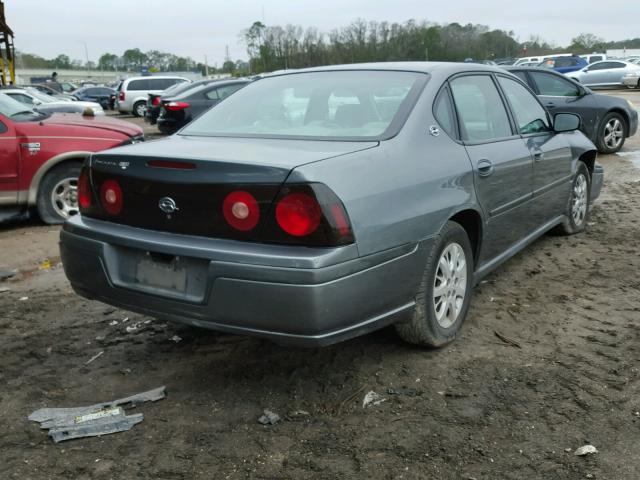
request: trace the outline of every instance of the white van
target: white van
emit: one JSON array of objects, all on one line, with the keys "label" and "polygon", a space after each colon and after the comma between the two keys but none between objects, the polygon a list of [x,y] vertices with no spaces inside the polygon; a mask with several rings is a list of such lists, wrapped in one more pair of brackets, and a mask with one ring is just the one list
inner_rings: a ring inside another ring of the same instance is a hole
[{"label": "white van", "polygon": [[590,54],[580,55],[580,57],[584,59],[590,64],[595,62],[607,60],[607,55],[602,53],[592,53],[594,54]]},{"label": "white van", "polygon": [[118,84],[115,106],[120,113],[132,113],[137,117],[145,117],[148,94],[158,94],[177,83],[188,82],[186,78],[174,76],[154,76],[129,77]]},{"label": "white van", "polygon": [[562,54],[557,54],[539,55],[530,57],[526,57],[518,58],[516,62],[512,66],[519,66],[526,63],[529,64],[533,62],[542,63],[546,58],[553,57],[572,56],[572,53],[566,53]]}]

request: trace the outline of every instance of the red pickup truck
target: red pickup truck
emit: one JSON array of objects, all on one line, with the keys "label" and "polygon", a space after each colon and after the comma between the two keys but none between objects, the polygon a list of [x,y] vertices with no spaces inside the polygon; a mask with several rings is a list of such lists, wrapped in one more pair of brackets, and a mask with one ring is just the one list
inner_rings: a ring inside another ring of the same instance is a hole
[{"label": "red pickup truck", "polygon": [[77,180],[83,160],[91,153],[126,144],[144,140],[141,128],[130,123],[106,117],[93,117],[76,114],[44,114],[25,109],[24,105],[0,93],[0,221],[16,217],[36,208],[42,220],[48,223],[59,223],[78,212],[77,197]]}]

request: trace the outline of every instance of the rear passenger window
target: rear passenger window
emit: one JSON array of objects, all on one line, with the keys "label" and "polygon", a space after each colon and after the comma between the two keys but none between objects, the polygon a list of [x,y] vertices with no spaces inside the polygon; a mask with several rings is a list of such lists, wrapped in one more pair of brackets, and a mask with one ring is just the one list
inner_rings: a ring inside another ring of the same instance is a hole
[{"label": "rear passenger window", "polygon": [[234,85],[229,85],[218,88],[217,90],[219,98],[222,100],[226,98],[244,86],[244,84],[232,84]]},{"label": "rear passenger window", "polygon": [[556,96],[575,97],[580,96],[580,92],[577,86],[569,81],[552,74],[537,72],[531,72],[531,74],[541,95],[552,96]]},{"label": "rear passenger window", "polygon": [[142,79],[138,80],[132,80],[128,85],[127,90],[132,91],[139,91],[150,90],[149,85],[149,81],[146,79]]},{"label": "rear passenger window", "polygon": [[528,84],[526,73],[525,71],[512,71],[514,72],[510,72],[513,74],[521,80],[526,84]]},{"label": "rear passenger window", "polygon": [[219,98],[217,89],[213,89],[205,93],[205,97],[208,99],[214,100],[218,100]]},{"label": "rear passenger window", "polygon": [[455,78],[451,83],[451,88],[460,123],[461,133],[463,140],[475,142],[489,141],[509,137],[513,135],[506,110],[496,87],[490,76],[484,75],[473,75]]},{"label": "rear passenger window", "polygon": [[441,91],[435,101],[433,111],[436,119],[441,128],[453,138],[457,136],[455,132],[455,119],[449,93],[448,88],[441,89]]},{"label": "rear passenger window", "polygon": [[512,79],[500,76],[499,81],[513,110],[521,134],[527,134],[545,132],[550,130],[546,112],[537,100],[536,97],[520,84]]}]

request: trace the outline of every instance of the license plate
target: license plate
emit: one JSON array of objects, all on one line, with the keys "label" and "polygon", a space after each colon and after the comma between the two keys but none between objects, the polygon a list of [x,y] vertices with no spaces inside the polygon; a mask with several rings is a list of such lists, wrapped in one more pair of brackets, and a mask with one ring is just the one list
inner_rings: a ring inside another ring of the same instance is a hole
[{"label": "license plate", "polygon": [[141,285],[177,291],[182,293],[186,292],[187,284],[187,271],[186,267],[182,266],[179,257],[174,257],[170,260],[166,261],[160,261],[154,260],[148,253],[137,261],[135,278],[137,283]]}]

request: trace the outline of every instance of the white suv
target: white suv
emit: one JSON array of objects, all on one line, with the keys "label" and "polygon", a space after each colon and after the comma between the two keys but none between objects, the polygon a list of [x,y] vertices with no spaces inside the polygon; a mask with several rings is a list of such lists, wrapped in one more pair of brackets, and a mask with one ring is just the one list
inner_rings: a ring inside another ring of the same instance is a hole
[{"label": "white suv", "polygon": [[146,109],[148,94],[158,94],[177,83],[188,82],[186,78],[174,76],[144,76],[142,77],[131,77],[124,80],[117,86],[116,109],[121,113],[131,113],[137,117],[142,117],[146,114]]}]

